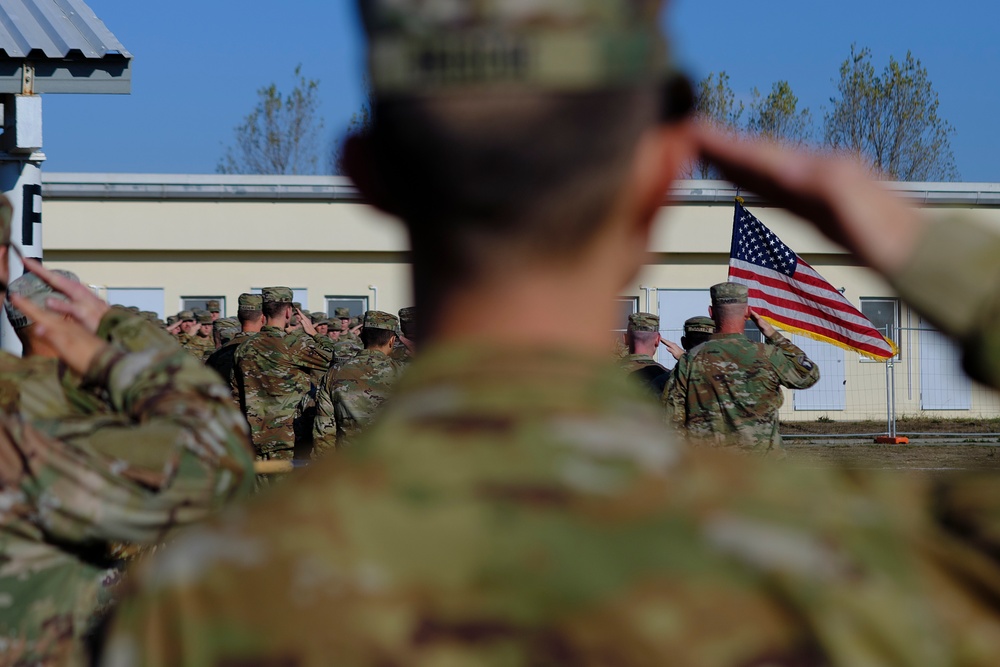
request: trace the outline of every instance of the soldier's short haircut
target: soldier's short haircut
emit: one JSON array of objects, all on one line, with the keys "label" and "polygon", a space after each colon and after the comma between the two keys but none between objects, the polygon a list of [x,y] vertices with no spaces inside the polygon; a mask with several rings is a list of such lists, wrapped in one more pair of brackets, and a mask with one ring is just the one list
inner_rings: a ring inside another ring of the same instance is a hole
[{"label": "soldier's short haircut", "polygon": [[390,204],[411,229],[415,251],[425,250],[455,272],[469,274],[481,267],[491,271],[502,267],[509,257],[570,258],[589,243],[605,219],[625,181],[639,137],[656,123],[660,107],[657,92],[651,87],[570,93],[540,92],[515,95],[462,95],[377,101],[371,137],[376,165],[390,195]]},{"label": "soldier's short haircut", "polygon": [[658,336],[660,336],[659,332],[635,331],[631,331],[630,334],[637,343],[648,345],[653,343]]},{"label": "soldier's short haircut", "polygon": [[386,329],[368,328],[363,328],[359,335],[362,343],[366,349],[373,347],[379,347],[384,346],[390,342],[394,332]]},{"label": "soldier's short haircut", "polygon": [[265,318],[272,319],[278,317],[286,309],[291,307],[291,304],[286,302],[264,302],[262,305],[262,311]]},{"label": "soldier's short haircut", "polygon": [[240,310],[237,314],[238,321],[242,324],[258,322],[264,315],[262,311],[254,311]]},{"label": "soldier's short haircut", "polygon": [[713,306],[713,318],[718,327],[724,322],[730,322],[734,320],[744,320],[748,305],[745,303],[738,303],[736,304],[722,304]]}]

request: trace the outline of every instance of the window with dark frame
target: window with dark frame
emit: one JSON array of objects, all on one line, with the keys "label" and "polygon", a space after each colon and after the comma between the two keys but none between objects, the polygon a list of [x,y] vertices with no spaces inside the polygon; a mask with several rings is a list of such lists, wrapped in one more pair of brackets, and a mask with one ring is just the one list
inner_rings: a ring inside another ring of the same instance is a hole
[{"label": "window with dark frame", "polygon": [[326,296],[326,312],[329,317],[333,317],[337,308],[348,308],[352,317],[362,317],[369,309],[369,300],[367,296]]},{"label": "window with dark frame", "polygon": [[224,296],[199,296],[185,297],[181,297],[182,306],[181,310],[207,310],[207,305],[208,301],[213,300],[218,301],[220,305],[220,312],[222,317],[226,317],[226,300]]},{"label": "window with dark frame", "polygon": [[[862,314],[871,321],[875,329],[891,340],[897,339],[900,323],[900,304],[899,299],[879,297],[861,297],[860,302]],[[901,356],[901,353],[894,357],[898,360]]]},{"label": "window with dark frame", "polygon": [[619,313],[618,322],[621,326],[612,331],[623,332],[627,329],[629,316],[639,311],[638,307],[639,301],[639,297],[621,297],[616,301],[619,305]]}]

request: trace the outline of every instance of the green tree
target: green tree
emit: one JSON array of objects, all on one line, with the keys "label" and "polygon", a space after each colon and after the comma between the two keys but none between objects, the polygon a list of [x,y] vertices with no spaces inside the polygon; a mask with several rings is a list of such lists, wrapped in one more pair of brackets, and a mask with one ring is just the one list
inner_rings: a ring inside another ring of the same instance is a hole
[{"label": "green tree", "polygon": [[946,181],[958,179],[958,174],[950,144],[955,129],[938,115],[939,100],[925,68],[909,51],[901,62],[890,56],[889,63],[880,74],[875,70],[870,49],[852,46],[850,57],[841,64],[836,96],[831,98],[832,107],[825,117],[825,142],[832,148],[852,153],[866,161],[880,174],[887,178],[906,181]]},{"label": "green tree", "polygon": [[[711,73],[698,84],[696,93],[695,112],[700,118],[735,130],[739,128],[745,105],[741,102],[736,103],[735,94],[730,85],[730,76],[724,71],[717,73]],[[688,175],[693,178],[705,179],[718,177],[716,170],[710,164],[703,160],[697,160],[691,167]]]},{"label": "green tree", "polygon": [[319,115],[318,81],[303,77],[300,64],[294,71],[295,85],[287,95],[281,92],[274,83],[258,90],[258,101],[254,108],[234,130],[234,139],[217,166],[217,172],[228,174],[316,174],[319,163],[318,139],[323,127],[323,122]]},{"label": "green tree", "polygon": [[808,142],[813,132],[811,111],[807,108],[799,110],[798,99],[787,81],[782,80],[773,84],[769,94],[765,97],[758,89],[754,88],[747,123],[747,131],[753,134],[776,140],[797,144],[802,144]]}]

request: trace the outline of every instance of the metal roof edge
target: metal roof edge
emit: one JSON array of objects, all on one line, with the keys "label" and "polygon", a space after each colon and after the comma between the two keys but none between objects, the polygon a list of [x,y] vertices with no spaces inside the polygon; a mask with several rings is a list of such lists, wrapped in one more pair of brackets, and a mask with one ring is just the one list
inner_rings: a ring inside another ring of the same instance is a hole
[{"label": "metal roof edge", "polygon": [[[50,199],[208,199],[358,201],[362,198],[349,178],[338,176],[293,176],[259,175],[109,173],[71,173],[43,172],[43,196]],[[885,187],[922,206],[949,206],[1000,207],[1000,183],[920,183],[886,182]],[[765,200],[751,193],[741,192],[730,182],[715,180],[683,180],[676,182],[667,195],[668,202],[682,204],[729,204],[740,193],[749,204],[766,205]]]}]

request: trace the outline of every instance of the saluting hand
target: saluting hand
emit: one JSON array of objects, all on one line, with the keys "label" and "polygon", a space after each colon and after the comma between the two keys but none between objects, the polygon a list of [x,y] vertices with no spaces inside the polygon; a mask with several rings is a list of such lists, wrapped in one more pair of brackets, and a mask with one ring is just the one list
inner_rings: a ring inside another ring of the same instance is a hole
[{"label": "saluting hand", "polygon": [[110,311],[110,306],[104,301],[95,295],[86,285],[68,279],[50,271],[35,259],[23,258],[24,268],[39,277],[56,291],[66,296],[67,301],[52,299],[46,300],[46,308],[52,312],[70,316],[91,334],[96,333],[102,319]]},{"label": "saluting hand", "polygon": [[748,309],[748,316],[760,330],[766,338],[770,338],[776,333],[776,329],[771,324],[752,309]]},{"label": "saluting hand", "polygon": [[[109,345],[97,337],[76,319],[69,318],[38,306],[28,299],[11,294],[11,300],[14,306],[34,322],[34,335],[48,343],[53,348],[68,367],[79,375],[84,375],[97,355]],[[49,300],[49,304],[62,302]]]},{"label": "saluting hand", "polygon": [[295,313],[297,314],[299,322],[304,332],[309,335],[314,336],[318,333],[310,318],[304,316],[301,310],[295,308]]}]

